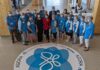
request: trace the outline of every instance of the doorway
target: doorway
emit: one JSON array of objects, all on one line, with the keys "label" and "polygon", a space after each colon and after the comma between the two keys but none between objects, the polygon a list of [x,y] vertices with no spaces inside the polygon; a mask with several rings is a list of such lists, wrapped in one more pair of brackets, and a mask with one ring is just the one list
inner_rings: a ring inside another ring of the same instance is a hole
[{"label": "doorway", "polygon": [[54,7],[55,5],[56,10],[60,10],[62,13],[64,9],[67,8],[67,0],[43,0],[43,5],[46,9],[46,10],[50,11],[53,5]]}]

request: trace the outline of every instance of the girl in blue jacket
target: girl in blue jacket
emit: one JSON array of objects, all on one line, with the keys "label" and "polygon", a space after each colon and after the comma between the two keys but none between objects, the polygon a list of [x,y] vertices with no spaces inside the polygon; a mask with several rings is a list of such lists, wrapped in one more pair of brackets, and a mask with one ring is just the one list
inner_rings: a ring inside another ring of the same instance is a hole
[{"label": "girl in blue jacket", "polygon": [[52,15],[51,26],[51,32],[53,36],[53,41],[56,41],[57,39],[57,22],[55,18],[55,15]]},{"label": "girl in blue jacket", "polygon": [[85,20],[85,17],[83,15],[81,18],[80,16],[80,20],[79,29],[79,35],[80,47],[83,45],[83,41],[84,35],[86,24],[84,20]]},{"label": "girl in blue jacket", "polygon": [[74,16],[73,27],[73,43],[76,44],[77,38],[78,29],[79,25],[78,17],[76,16]]},{"label": "girl in blue jacket", "polygon": [[28,39],[30,42],[34,42],[35,41],[36,43],[36,26],[32,17],[29,17],[29,20],[27,25],[28,27]]},{"label": "girl in blue jacket", "polygon": [[59,32],[59,38],[63,39],[64,33],[64,29],[65,19],[63,14],[61,14],[60,17],[58,26]]},{"label": "girl in blue jacket", "polygon": [[25,21],[26,19],[25,18],[25,14],[23,13],[20,18],[20,20],[19,18],[21,25],[20,23],[20,28],[19,29],[21,30],[22,36],[22,43],[25,45],[27,45],[27,32],[28,34],[27,22]]},{"label": "girl in blue jacket", "polygon": [[67,42],[70,41],[71,37],[72,39],[72,22],[70,16],[68,16],[68,18],[66,19],[68,19],[65,24],[65,30],[67,37]]}]

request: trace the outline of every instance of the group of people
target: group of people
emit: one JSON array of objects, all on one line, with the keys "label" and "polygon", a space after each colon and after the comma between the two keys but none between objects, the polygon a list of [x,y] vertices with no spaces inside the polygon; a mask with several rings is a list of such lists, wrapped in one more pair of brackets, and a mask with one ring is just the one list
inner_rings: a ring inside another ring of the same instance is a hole
[{"label": "group of people", "polygon": [[89,43],[91,38],[93,38],[94,34],[94,29],[95,27],[93,22],[92,21],[92,16],[86,16],[81,14],[83,13],[81,13],[77,15],[71,12],[67,12],[67,9],[64,9],[63,13],[60,12],[60,10],[55,10],[55,7],[52,7],[52,10],[48,13],[44,8],[43,6],[39,12],[38,13],[35,9],[34,12],[32,12],[28,10],[26,12],[22,12],[21,15],[18,11],[14,14],[11,13],[13,12],[9,12],[7,18],[7,22],[10,33],[12,37],[12,43],[15,43],[15,37],[17,41],[21,41],[22,43],[26,45],[30,42],[34,42],[38,41],[39,42],[43,42],[44,38],[45,35],[45,37],[47,42],[50,42],[52,40],[54,42],[55,42],[59,39],[58,38],[63,40],[65,35],[67,38],[66,42],[73,42],[71,43],[76,44],[78,39],[79,41],[80,47],[85,45],[84,50],[87,51],[88,51],[90,47]]}]

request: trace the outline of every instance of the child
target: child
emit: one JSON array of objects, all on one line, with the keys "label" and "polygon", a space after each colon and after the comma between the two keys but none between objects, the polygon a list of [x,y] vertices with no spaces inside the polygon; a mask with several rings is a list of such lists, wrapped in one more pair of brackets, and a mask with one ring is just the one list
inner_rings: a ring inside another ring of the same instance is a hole
[{"label": "child", "polygon": [[57,39],[57,23],[55,19],[55,15],[52,15],[51,26],[51,32],[53,35],[53,41],[56,41]]},{"label": "child", "polygon": [[[9,12],[7,18],[7,24],[9,29],[10,35],[11,33],[12,43],[15,43],[15,39],[16,35],[15,37],[16,28],[16,24],[17,25],[12,14],[12,12]],[[16,39],[17,39],[18,38],[16,38]]]},{"label": "child", "polygon": [[59,21],[58,27],[59,31],[59,38],[61,38],[62,39],[64,35],[64,29],[65,19],[63,14],[61,14]]},{"label": "child", "polygon": [[27,25],[28,27],[28,39],[31,43],[32,42],[36,41],[37,37],[36,39],[36,26],[34,22],[32,17],[29,17],[29,20]]},{"label": "child", "polygon": [[92,17],[88,17],[88,21],[86,25],[84,36],[85,42],[85,47],[84,51],[88,51],[89,49],[89,45],[90,47],[89,42],[92,37],[93,38],[94,33],[94,29],[95,27],[93,22],[92,21]]},{"label": "child", "polygon": [[68,16],[68,19],[65,24],[65,30],[67,37],[67,43],[70,39],[71,41],[72,35],[72,22],[70,16]]},{"label": "child", "polygon": [[85,20],[85,17],[83,15],[80,19],[79,30],[79,35],[80,47],[83,45],[83,39],[85,30],[86,24],[84,20]]},{"label": "child", "polygon": [[76,16],[74,16],[73,27],[73,43],[76,44],[77,38],[78,28],[79,24],[78,17]]},{"label": "child", "polygon": [[27,26],[27,22],[25,20],[25,14],[23,13],[20,18],[19,20],[21,21],[21,27],[22,37],[22,41],[24,45],[27,45],[27,33],[28,31]]}]

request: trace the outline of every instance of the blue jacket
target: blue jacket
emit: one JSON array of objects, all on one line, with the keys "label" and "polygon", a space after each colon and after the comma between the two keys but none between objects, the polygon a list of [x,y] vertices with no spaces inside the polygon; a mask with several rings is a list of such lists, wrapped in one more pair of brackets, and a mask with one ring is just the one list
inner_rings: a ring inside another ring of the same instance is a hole
[{"label": "blue jacket", "polygon": [[13,16],[8,16],[7,18],[7,22],[9,30],[13,30],[14,28],[15,26],[16,28],[16,23]]},{"label": "blue jacket", "polygon": [[55,24],[56,20],[51,20],[51,31],[52,33],[56,33],[57,32],[56,25],[55,27],[56,23]]},{"label": "blue jacket", "polygon": [[36,26],[33,21],[29,21],[30,25],[29,26],[29,28],[33,31],[31,32],[35,34],[36,32]]},{"label": "blue jacket", "polygon": [[72,32],[72,21],[71,20],[67,20],[65,24],[65,31],[68,32]]},{"label": "blue jacket", "polygon": [[28,32],[27,21],[26,23],[25,18],[21,19],[23,18],[20,18],[21,22],[21,31],[27,33]]},{"label": "blue jacket", "polygon": [[40,10],[40,12],[39,13],[41,18],[44,18],[45,16],[45,10]]},{"label": "blue jacket", "polygon": [[58,25],[58,27],[60,31],[64,31],[64,30],[65,18],[64,17],[60,17],[60,21]]},{"label": "blue jacket", "polygon": [[82,21],[81,21],[79,25],[79,36],[83,36],[85,31],[86,23]]},{"label": "blue jacket", "polygon": [[86,25],[84,37],[84,39],[88,39],[94,36],[94,31],[95,27],[93,22],[90,22],[90,23]]},{"label": "blue jacket", "polygon": [[73,26],[72,29],[73,27],[73,32],[77,34],[78,34],[79,22],[78,20],[77,22],[73,22]]}]

